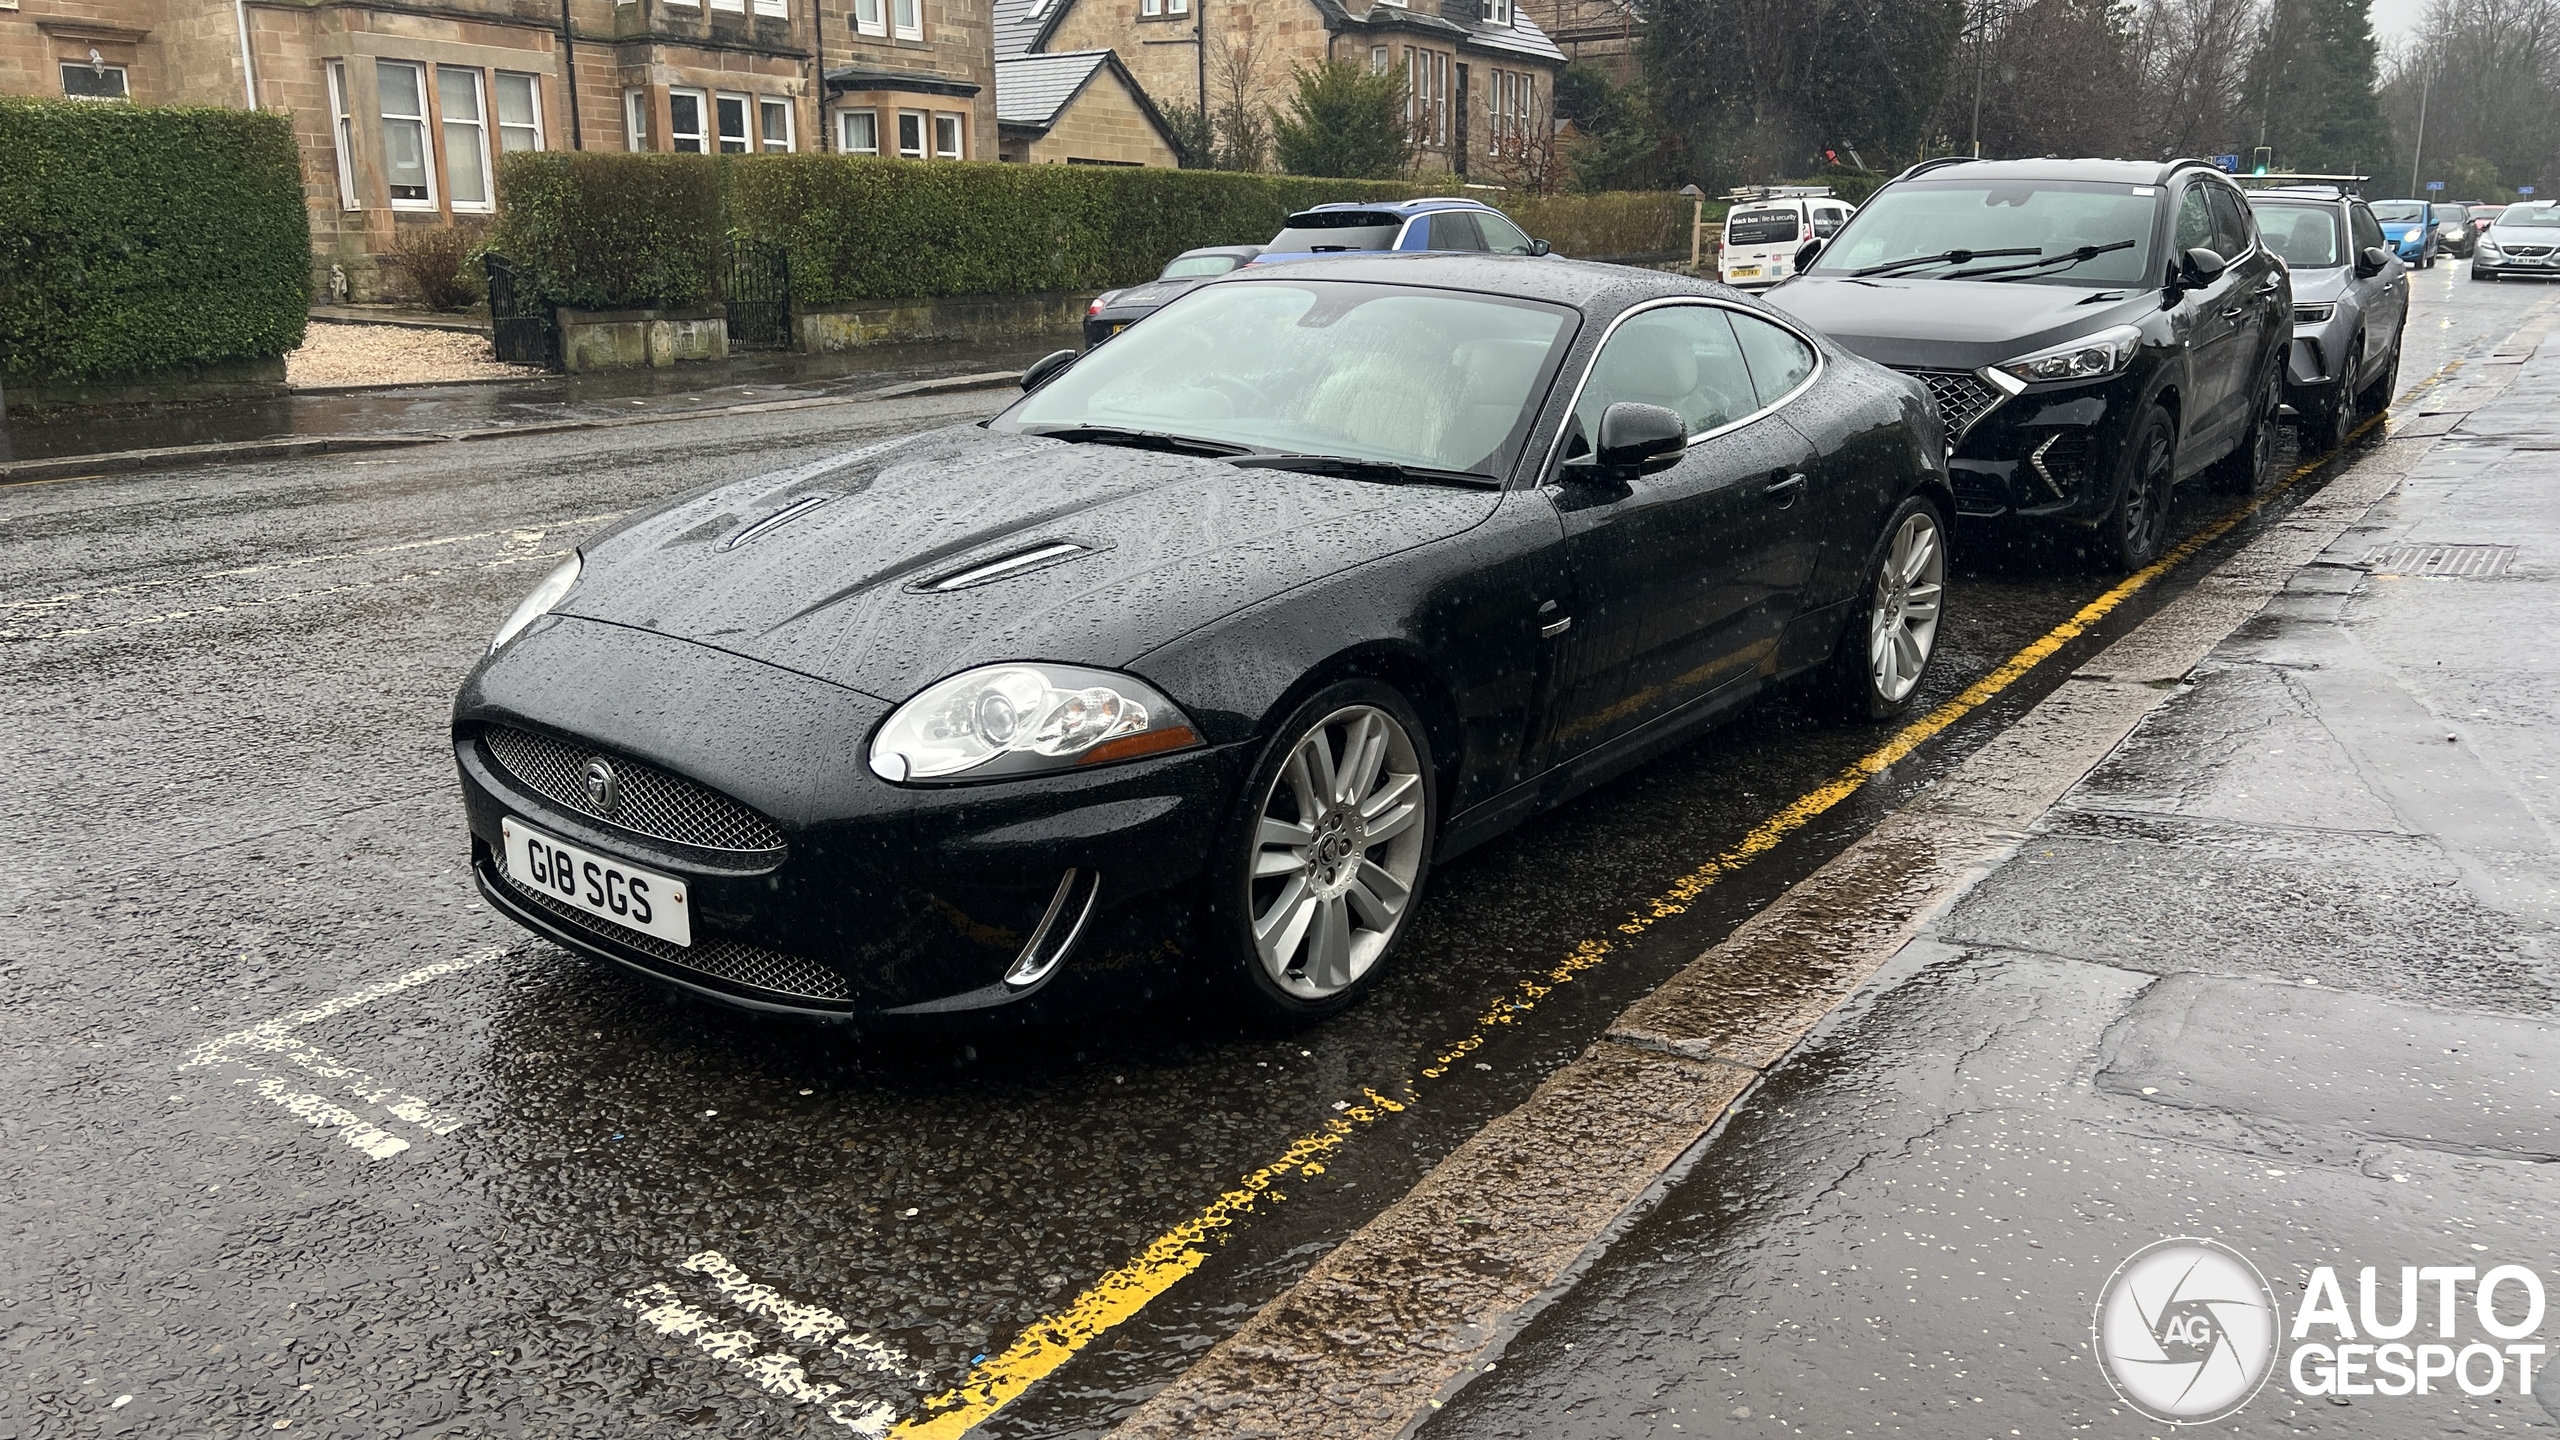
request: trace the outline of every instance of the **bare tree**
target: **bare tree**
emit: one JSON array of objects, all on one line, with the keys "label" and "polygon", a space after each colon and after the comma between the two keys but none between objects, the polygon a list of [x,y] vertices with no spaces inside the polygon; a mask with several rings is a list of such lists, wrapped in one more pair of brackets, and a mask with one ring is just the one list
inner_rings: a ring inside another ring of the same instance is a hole
[{"label": "bare tree", "polygon": [[1488,134],[1485,165],[1504,185],[1529,193],[1548,195],[1570,187],[1572,176],[1569,147],[1556,118],[1552,85],[1536,91],[1524,113],[1493,117]]},{"label": "bare tree", "polygon": [[2140,86],[2139,95],[2126,97],[2140,105],[2141,132],[2153,154],[2165,157],[2212,153],[2257,133],[2246,85],[2248,64],[2264,31],[2263,0],[2143,0],[2133,25],[2133,59]]},{"label": "bare tree", "polygon": [[[2560,0],[2434,0],[2417,38],[2386,63],[2385,106],[2404,157],[2415,155],[2422,171],[2418,179],[2443,178],[2437,163],[2474,155],[2489,162],[2506,186],[2533,184],[2546,189],[2560,179]],[[2417,121],[2422,99],[2425,107],[2424,144],[2420,150]]]}]

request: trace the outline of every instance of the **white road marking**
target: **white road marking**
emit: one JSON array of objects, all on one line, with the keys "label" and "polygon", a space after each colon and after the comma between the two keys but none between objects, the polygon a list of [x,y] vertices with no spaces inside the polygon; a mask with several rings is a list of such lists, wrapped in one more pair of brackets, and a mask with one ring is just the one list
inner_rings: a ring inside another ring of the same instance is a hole
[{"label": "white road marking", "polygon": [[806,1343],[826,1343],[832,1351],[888,1376],[920,1386],[931,1384],[931,1374],[901,1352],[867,1334],[852,1333],[849,1323],[837,1312],[787,1299],[767,1286],[757,1283],[717,1251],[703,1251],[682,1262],[682,1268],[709,1278],[724,1297],[747,1313],[774,1321],[789,1338]]},{"label": "white road marking", "polygon": [[430,1135],[445,1136],[464,1125],[466,1119],[424,1099],[379,1085],[370,1074],[339,1062],[293,1037],[297,1029],[478,967],[507,953],[507,947],[495,947],[453,960],[439,962],[197,1045],[179,1068],[184,1069],[230,1065],[250,1072],[232,1083],[253,1086],[256,1094],[316,1128],[328,1129],[371,1159],[386,1159],[411,1148],[411,1142],[325,1096],[298,1088],[293,1080],[242,1054],[277,1056],[313,1076],[338,1082],[344,1094]]},{"label": "white road marking", "polygon": [[671,1288],[661,1283],[641,1287],[622,1298],[622,1307],[637,1312],[638,1320],[663,1335],[688,1341],[712,1358],[727,1363],[768,1392],[793,1403],[819,1405],[828,1420],[871,1440],[884,1435],[898,1414],[893,1406],[846,1394],[843,1385],[810,1380],[801,1361],[787,1353],[763,1350],[759,1339],[750,1329],[720,1329],[714,1317],[685,1303]]}]

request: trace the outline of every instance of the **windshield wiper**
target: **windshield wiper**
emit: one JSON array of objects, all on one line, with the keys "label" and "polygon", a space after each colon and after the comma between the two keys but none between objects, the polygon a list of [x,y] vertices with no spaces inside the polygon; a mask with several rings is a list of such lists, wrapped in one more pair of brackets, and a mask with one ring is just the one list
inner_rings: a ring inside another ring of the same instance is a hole
[{"label": "windshield wiper", "polygon": [[2050,266],[2082,263],[2099,255],[2130,248],[2137,244],[2136,240],[2128,239],[2103,245],[2083,246],[2022,264],[1987,267],[1951,272],[1933,278],[1945,279],[2003,275],[2034,270]]},{"label": "windshield wiper", "polygon": [[1229,457],[1248,453],[1248,446],[1165,433],[1104,426],[1071,425],[1045,428],[1026,428],[1025,433],[1075,443],[1093,443],[1214,457]]},{"label": "windshield wiper", "polygon": [[2041,254],[2040,248],[2017,248],[1981,250],[1955,249],[1932,255],[1912,257],[1850,271],[1852,279],[1896,272],[1908,268],[1931,264],[1967,264],[1977,259]]},{"label": "windshield wiper", "polygon": [[1499,484],[1493,477],[1473,473],[1353,457],[1316,454],[1271,453],[1247,455],[1231,462],[1240,467],[1280,469],[1294,472],[1401,483],[1423,483],[1481,488]]}]

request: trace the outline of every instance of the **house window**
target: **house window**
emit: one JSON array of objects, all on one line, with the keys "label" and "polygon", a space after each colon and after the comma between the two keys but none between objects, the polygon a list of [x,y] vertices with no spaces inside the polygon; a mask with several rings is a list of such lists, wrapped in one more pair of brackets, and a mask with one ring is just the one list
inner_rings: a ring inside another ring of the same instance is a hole
[{"label": "house window", "polygon": [[639,88],[624,91],[627,149],[634,151],[647,151],[650,147],[647,121],[650,109],[647,93]]},{"label": "house window", "polygon": [[754,12],[758,17],[788,19],[787,0],[754,0]]},{"label": "house window", "polygon": [[859,33],[875,36],[886,36],[887,30],[883,6],[885,0],[855,0],[854,17],[856,29]]},{"label": "house window", "polygon": [[1140,13],[1142,17],[1157,17],[1163,15],[1163,0],[1141,0]]},{"label": "house window", "polygon": [[789,100],[766,97],[759,100],[760,134],[762,148],[765,153],[790,153],[793,149],[793,108]]},{"label": "house window", "polygon": [[336,179],[342,210],[353,211],[360,209],[354,178],[353,121],[347,98],[347,82],[344,61],[329,61],[325,68],[328,95],[333,119],[333,141]]},{"label": "house window", "polygon": [[839,148],[843,153],[875,155],[879,153],[879,129],[877,112],[868,110],[839,111]]},{"label": "house window", "polygon": [[925,157],[925,113],[915,111],[899,111],[897,118],[898,152],[902,157],[920,159]]},{"label": "house window", "polygon": [[1531,138],[1534,109],[1534,90],[1535,78],[1533,74],[1521,73],[1515,75],[1516,87],[1514,122],[1515,143],[1525,151]]},{"label": "house window", "polygon": [[1373,74],[1383,75],[1388,72],[1389,52],[1386,46],[1372,46],[1370,52],[1370,67]]},{"label": "house window", "polygon": [[669,90],[669,100],[671,149],[677,153],[706,153],[706,97],[699,91]]},{"label": "house window", "polygon": [[737,13],[744,13],[747,7],[746,0],[708,0],[711,10]]},{"label": "house window", "polygon": [[749,151],[748,96],[723,94],[715,97],[714,105],[717,122],[717,149],[722,154],[741,154]]},{"label": "house window", "polygon": [[1482,19],[1487,23],[1499,26],[1508,26],[1512,25],[1511,0],[1480,0],[1481,5],[1480,12]]},{"label": "house window", "polygon": [[446,177],[454,210],[486,211],[492,208],[488,174],[489,152],[479,69],[439,66],[437,76]]},{"label": "house window", "polygon": [[1188,14],[1190,0],[1166,0],[1166,14],[1174,16],[1179,16]]},{"label": "house window", "polygon": [[539,77],[531,74],[500,71],[495,74],[496,105],[500,148],[504,151],[538,151],[543,148],[539,95]]},{"label": "house window", "polygon": [[892,0],[896,34],[899,38],[918,40],[924,38],[921,16],[920,0]]},{"label": "house window", "polygon": [[62,92],[66,97],[84,99],[121,100],[129,98],[126,68],[98,63],[63,62],[60,66]]},{"label": "house window", "polygon": [[389,60],[376,61],[386,184],[393,209],[431,210],[435,208],[432,172],[428,150],[424,66]]},{"label": "house window", "polygon": [[964,116],[952,113],[936,113],[933,118],[934,126],[935,157],[939,159],[956,160],[964,158],[963,152]]},{"label": "house window", "polygon": [[1408,132],[1418,143],[1421,139],[1419,123],[1423,84],[1422,53],[1409,45],[1404,51],[1407,73],[1405,91],[1405,107]]}]

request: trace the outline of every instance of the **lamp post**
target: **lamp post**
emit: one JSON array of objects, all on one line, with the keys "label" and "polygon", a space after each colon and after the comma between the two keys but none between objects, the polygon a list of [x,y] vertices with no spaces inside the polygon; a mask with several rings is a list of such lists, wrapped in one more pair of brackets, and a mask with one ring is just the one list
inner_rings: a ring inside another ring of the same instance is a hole
[{"label": "lamp post", "polygon": [[1689,265],[1692,272],[1696,272],[1701,260],[1704,193],[1695,183],[1683,186],[1677,194],[1693,201],[1692,241]]}]

